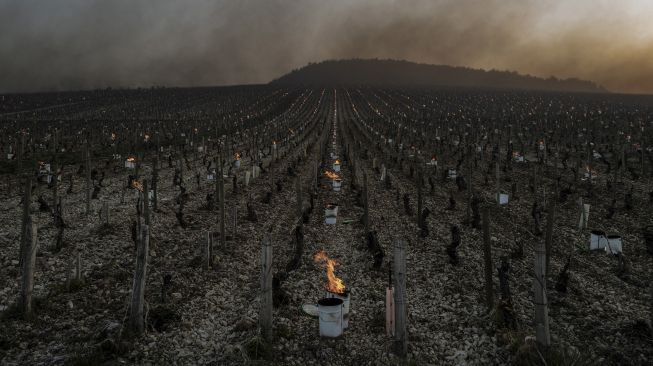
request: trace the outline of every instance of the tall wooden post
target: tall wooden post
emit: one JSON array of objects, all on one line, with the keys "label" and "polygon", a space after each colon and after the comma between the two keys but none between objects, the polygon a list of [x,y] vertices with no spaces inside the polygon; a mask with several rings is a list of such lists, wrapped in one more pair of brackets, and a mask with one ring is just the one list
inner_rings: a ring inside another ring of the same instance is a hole
[{"label": "tall wooden post", "polygon": [[150,226],[150,210],[149,189],[147,180],[143,180],[143,212],[145,221],[145,225]]},{"label": "tall wooden post", "polygon": [[86,155],[86,216],[88,217],[90,214],[91,191],[92,191],[91,175],[90,154],[90,148],[87,142]]},{"label": "tall wooden post", "polygon": [[537,342],[542,345],[548,347],[550,344],[550,339],[547,302],[545,270],[546,264],[546,253],[543,241],[537,241],[535,252],[535,267],[534,288],[535,294],[534,298],[535,310],[536,311],[535,316],[536,338]]},{"label": "tall wooden post", "polygon": [[56,157],[55,155],[55,159],[53,162],[53,169],[51,173],[52,178],[50,178],[54,181],[52,183],[53,191],[53,207],[55,207],[58,201],[58,165],[56,161]]},{"label": "tall wooden post", "polygon": [[272,254],[272,246],[269,237],[266,236],[263,240],[262,245],[261,270],[261,300],[260,317],[259,322],[261,327],[261,331],[264,337],[269,341],[272,339],[272,317],[273,299],[272,278],[273,280],[272,265],[273,261]]},{"label": "tall wooden post", "polygon": [[301,179],[301,176],[302,175],[298,174],[296,180],[296,214],[299,226],[303,226],[302,213],[302,205],[303,201],[302,200]]},{"label": "tall wooden post", "polygon": [[130,308],[129,325],[130,330],[137,334],[141,334],[144,330],[144,298],[146,282],[148,256],[149,248],[149,229],[147,225],[144,225],[140,234],[140,239],[138,245],[136,264],[136,270],[134,276]]},{"label": "tall wooden post", "polygon": [[547,224],[545,240],[546,263],[545,270],[545,276],[549,276],[551,272],[550,271],[550,260],[552,248],[552,240],[553,230],[555,215],[555,201],[553,198],[548,206]]},{"label": "tall wooden post", "polygon": [[157,155],[155,156],[153,168],[152,184],[153,194],[153,209],[156,213],[158,210],[158,188],[157,190],[158,182],[158,171],[159,167],[158,150],[157,151]]},{"label": "tall wooden post", "polygon": [[499,163],[500,159],[498,157],[495,163],[495,172],[496,188],[496,192],[495,199],[497,204],[500,205],[500,170]]},{"label": "tall wooden post", "polygon": [[422,210],[423,212],[423,194],[422,190],[423,182],[422,170],[420,166],[416,169],[418,170],[416,182],[417,188],[417,224],[420,225]]},{"label": "tall wooden post", "polygon": [[237,229],[237,217],[238,209],[237,204],[238,203],[234,204],[232,212],[233,222],[233,235],[232,235],[234,242],[236,241]]},{"label": "tall wooden post", "polygon": [[406,255],[405,257],[406,243],[402,240],[396,240],[394,247],[394,293],[395,315],[395,330],[394,346],[396,355],[403,357],[407,352],[407,332],[406,295]]},{"label": "tall wooden post", "polygon": [[32,306],[32,295],[34,284],[34,272],[36,259],[37,245],[38,247],[37,227],[32,215],[28,215],[25,225],[25,245],[22,253],[21,282],[21,290],[19,302],[21,310],[25,319],[29,319],[31,316],[33,311]]},{"label": "tall wooden post", "polygon": [[363,178],[364,192],[363,190],[364,198],[364,217],[365,235],[370,232],[369,223],[369,199],[368,182],[367,175],[365,171],[363,171]]},{"label": "tall wooden post", "polygon": [[484,206],[482,214],[483,222],[482,221],[483,229],[484,269],[485,277],[485,292],[486,304],[488,308],[488,312],[492,310],[494,302],[492,275],[493,270],[492,265],[491,245],[489,229],[490,225],[489,220],[489,208]]},{"label": "tall wooden post", "polygon": [[222,248],[226,248],[225,215],[225,205],[224,184],[223,175],[222,156],[221,152],[219,159],[219,165],[216,179],[218,179],[219,189],[220,213],[220,244]]},{"label": "tall wooden post", "polygon": [[316,193],[319,187],[319,166],[317,161],[315,161],[314,164],[314,190]]},{"label": "tall wooden post", "polygon": [[206,256],[205,267],[207,270],[211,268],[213,264],[213,235],[211,231],[208,231],[207,234],[206,241],[205,254]]},{"label": "tall wooden post", "polygon": [[26,229],[30,214],[31,199],[32,193],[32,175],[27,175],[25,181],[24,193],[23,200],[23,212],[21,230],[21,236],[19,257],[19,261],[21,265],[23,264],[24,250],[26,246]]}]

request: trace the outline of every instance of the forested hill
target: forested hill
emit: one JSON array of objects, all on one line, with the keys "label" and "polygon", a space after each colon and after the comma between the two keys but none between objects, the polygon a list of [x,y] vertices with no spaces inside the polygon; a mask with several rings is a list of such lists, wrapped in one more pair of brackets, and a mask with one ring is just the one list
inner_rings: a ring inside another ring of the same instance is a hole
[{"label": "forested hill", "polygon": [[406,61],[367,59],[354,59],[350,60],[333,60],[310,64],[273,80],[270,84],[283,85],[360,85],[383,86],[433,86],[531,90],[581,92],[608,92],[603,88],[592,82],[573,78],[563,80],[552,77],[546,79],[507,71],[486,70],[439,65],[420,64]]}]

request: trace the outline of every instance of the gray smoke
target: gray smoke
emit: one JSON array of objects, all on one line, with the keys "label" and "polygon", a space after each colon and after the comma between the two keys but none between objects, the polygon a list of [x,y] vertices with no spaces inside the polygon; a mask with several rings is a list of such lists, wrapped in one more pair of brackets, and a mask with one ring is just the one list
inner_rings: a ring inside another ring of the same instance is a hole
[{"label": "gray smoke", "polygon": [[0,91],[60,90],[154,85],[187,86],[264,83],[306,63],[339,58],[389,58],[490,69],[513,70],[538,76],[577,77],[594,81],[614,91],[635,92],[653,92],[653,29],[644,17],[653,9],[652,2],[632,0],[619,2],[600,0],[554,1],[514,0],[402,0],[320,0],[293,1],[271,0],[192,1],[88,0],[37,1],[26,0],[0,1]]}]

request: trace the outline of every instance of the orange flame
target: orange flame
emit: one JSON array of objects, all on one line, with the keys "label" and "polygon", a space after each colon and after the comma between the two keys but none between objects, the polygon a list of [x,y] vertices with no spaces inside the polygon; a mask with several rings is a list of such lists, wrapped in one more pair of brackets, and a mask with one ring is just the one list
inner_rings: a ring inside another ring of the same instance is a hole
[{"label": "orange flame", "polygon": [[139,181],[135,180],[133,180],[132,183],[132,188],[136,189],[141,192],[143,192],[143,186]]},{"label": "orange flame", "polygon": [[330,259],[327,255],[325,251],[320,251],[314,255],[314,263],[320,263],[321,261],[323,266],[326,270],[328,282],[325,285],[325,289],[330,292],[338,294],[344,294],[346,288],[342,280],[334,275],[334,269],[338,264],[336,260]]},{"label": "orange flame", "polygon": [[340,177],[337,173],[327,170],[324,173],[324,175],[330,179],[334,180],[339,179],[340,179]]},{"label": "orange flame", "polygon": [[136,160],[136,158],[131,156],[127,158],[127,161],[130,162],[135,162]]},{"label": "orange flame", "polygon": [[342,163],[337,159],[336,159],[334,164],[340,165]]},{"label": "orange flame", "polygon": [[240,153],[236,152],[234,156],[235,158],[235,160],[240,160],[241,158],[241,157]]}]

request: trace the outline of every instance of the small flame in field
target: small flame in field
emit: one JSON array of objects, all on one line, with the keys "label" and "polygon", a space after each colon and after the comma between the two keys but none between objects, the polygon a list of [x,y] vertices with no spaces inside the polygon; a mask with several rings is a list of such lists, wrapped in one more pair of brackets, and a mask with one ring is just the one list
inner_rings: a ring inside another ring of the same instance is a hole
[{"label": "small flame in field", "polygon": [[236,152],[234,156],[235,160],[240,160],[241,158],[241,157],[240,153]]},{"label": "small flame in field", "polygon": [[150,137],[150,135],[149,134],[145,134],[144,137],[144,141],[147,142],[149,141]]},{"label": "small flame in field", "polygon": [[329,170],[326,170],[324,174],[324,175],[330,179],[334,180],[339,179],[341,179],[341,177],[336,173]]},{"label": "small flame in field", "polygon": [[143,186],[139,181],[135,180],[133,180],[132,183],[132,188],[136,189],[141,192],[143,192]]},{"label": "small flame in field", "polygon": [[127,161],[130,162],[135,162],[136,160],[136,158],[132,156],[131,156],[127,158]]},{"label": "small flame in field", "polygon": [[342,163],[337,159],[336,159],[334,164],[340,165]]},{"label": "small flame in field", "polygon": [[276,141],[273,140],[272,144],[276,146]]},{"label": "small flame in field", "polygon": [[317,263],[322,263],[322,264],[326,270],[328,282],[325,285],[325,289],[330,292],[338,294],[344,294],[346,288],[341,278],[336,277],[334,273],[335,266],[339,265],[336,260],[330,259],[327,255],[325,251],[321,251],[316,253],[314,257],[314,262]]},{"label": "small flame in field", "polygon": [[115,133],[111,133],[111,140],[114,141],[115,141],[116,137],[117,137]]}]

